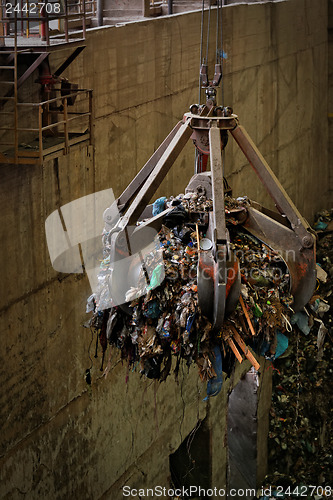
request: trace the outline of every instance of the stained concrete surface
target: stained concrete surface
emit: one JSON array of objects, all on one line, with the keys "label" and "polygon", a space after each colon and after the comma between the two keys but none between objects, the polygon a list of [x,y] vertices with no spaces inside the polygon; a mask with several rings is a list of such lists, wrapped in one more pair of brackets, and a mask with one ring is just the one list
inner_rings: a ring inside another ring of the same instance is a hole
[{"label": "stained concrete surface", "polygon": [[329,0],[328,3],[328,70],[328,124],[329,142],[328,159],[329,175],[330,195],[330,199],[333,200],[333,0]]},{"label": "stained concrete surface", "polygon": [[[125,384],[126,368],[114,353],[111,362],[112,370],[107,379],[100,377],[100,359],[94,360],[89,331],[80,327],[85,320],[85,301],[90,292],[86,275],[65,275],[52,270],[45,239],[44,225],[46,217],[61,205],[96,191],[112,187],[117,197],[192,103],[197,102],[200,13],[189,13],[120,26],[88,30],[85,50],[64,75],[81,87],[94,89],[94,147],[74,147],[70,154],[45,162],[42,167],[1,165],[1,298],[1,436],[1,498],[112,499],[121,498],[121,486],[126,483],[136,485],[169,484],[168,459],[199,419],[207,416],[207,406],[202,402],[204,389],[199,383],[195,368],[181,374],[178,386],[171,378],[160,387],[131,373]],[[327,0],[289,0],[280,2],[230,6],[224,9],[224,29],[226,60],[224,66],[224,103],[232,106],[301,212],[310,219],[316,210],[328,205],[329,190],[327,104]],[[226,483],[225,417],[228,387],[226,383],[223,393],[210,402],[210,427],[216,439],[212,441],[212,485],[223,487]],[[237,196],[246,194],[260,202],[269,201],[262,187],[230,138],[226,156],[226,174]],[[189,144],[155,196],[181,193],[193,172],[193,147]],[[91,363],[89,354],[93,361],[91,395],[82,376]],[[64,52],[51,54],[51,68],[57,68],[64,58]],[[261,437],[260,453],[264,456],[265,438]],[[29,85],[38,92],[34,74]],[[259,414],[265,428],[266,411]],[[267,407],[267,394],[261,408]],[[238,370],[234,384],[242,373]]]}]

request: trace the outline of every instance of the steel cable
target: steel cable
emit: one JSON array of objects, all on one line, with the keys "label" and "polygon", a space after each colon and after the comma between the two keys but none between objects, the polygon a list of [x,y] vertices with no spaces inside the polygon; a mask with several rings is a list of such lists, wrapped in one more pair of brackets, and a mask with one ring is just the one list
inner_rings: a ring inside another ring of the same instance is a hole
[{"label": "steel cable", "polygon": [[217,0],[217,6],[216,25],[216,63],[217,65],[220,61],[219,60],[219,49],[218,45],[219,33],[219,23],[220,13],[219,15],[220,9],[220,0]]},{"label": "steel cable", "polygon": [[199,75],[199,100],[198,102],[200,106],[201,100],[201,77],[200,73],[202,61],[203,43],[203,37],[204,17],[204,0],[202,0],[202,4],[201,23],[201,31],[200,50],[200,56]]},{"label": "steel cable", "polygon": [[206,56],[205,63],[208,64],[209,42],[210,28],[211,10],[211,0],[209,0],[208,20],[207,32],[206,45]]},{"label": "steel cable", "polygon": [[223,16],[222,12],[224,1],[225,0],[219,0],[217,1],[221,1],[220,12],[220,54],[221,74],[221,100],[222,106],[224,103],[224,91],[223,78],[224,74],[223,67],[224,54],[223,49]]}]

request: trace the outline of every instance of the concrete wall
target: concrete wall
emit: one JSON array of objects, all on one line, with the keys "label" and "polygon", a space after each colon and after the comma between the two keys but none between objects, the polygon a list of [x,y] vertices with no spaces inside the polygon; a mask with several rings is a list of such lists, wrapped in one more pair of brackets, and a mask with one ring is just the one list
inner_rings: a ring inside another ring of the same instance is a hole
[{"label": "concrete wall", "polygon": [[328,22],[328,108],[329,138],[328,161],[329,175],[330,197],[331,201],[333,198],[333,0],[328,0],[328,13],[329,17]]},{"label": "concrete wall", "polygon": [[[232,5],[224,7],[224,49],[227,55],[224,65],[224,104],[232,107],[302,214],[311,220],[316,210],[329,205],[329,174],[327,150],[328,133],[327,114],[328,45],[327,40],[327,0],[319,0],[314,8],[312,0],[288,0],[270,3]],[[67,76],[83,85],[94,89],[95,103],[95,171],[96,189],[112,187],[118,196],[191,104],[198,101],[200,13],[189,13],[90,31],[87,36],[87,47],[83,53],[71,66]],[[237,195],[246,195],[269,206],[271,201],[241,152],[230,137],[226,152],[226,174]],[[156,194],[176,194],[183,190],[194,170],[193,147],[189,144]],[[215,31],[211,31],[211,47],[215,48]],[[54,67],[58,66],[57,54],[53,54]],[[213,49],[210,54],[212,72],[214,53]]]},{"label": "concrete wall", "polygon": [[[229,53],[230,69],[226,91],[226,101],[230,101],[235,111],[301,213],[311,221],[314,212],[328,203],[327,122],[327,4],[324,0],[314,3],[310,1],[287,1],[255,6],[235,6],[230,10],[232,30],[225,29],[226,49]],[[240,152],[233,147],[231,157],[227,157],[227,174],[237,194],[247,194],[254,199],[266,202],[262,187]]]},{"label": "concrete wall", "polygon": [[[195,368],[181,371],[178,385],[171,377],[163,386],[141,379],[135,372],[125,384],[126,368],[113,352],[109,377],[101,379],[100,359],[95,360],[89,331],[80,327],[85,320],[85,301],[90,292],[86,275],[65,275],[52,270],[46,246],[44,224],[46,217],[58,207],[84,195],[112,187],[118,196],[192,102],[197,102],[200,13],[193,13],[88,32],[85,51],[72,65],[65,76],[84,87],[95,89],[95,149],[77,146],[69,155],[45,162],[42,167],[1,165],[0,203],[1,225],[1,356],[0,371],[2,384],[0,414],[2,425],[0,456],[0,496],[9,500],[42,498],[119,499],[123,483],[135,486],[168,485],[168,459],[199,419],[208,415],[212,436],[212,486],[225,486],[226,447],[224,442],[227,383],[219,398],[212,400],[209,413],[202,400],[204,389],[199,383]],[[328,203],[327,126],[327,1],[290,0],[283,2],[225,7],[224,12],[225,51],[229,54],[225,64],[225,103],[232,106],[301,211],[310,219],[314,211]],[[236,194],[246,194],[260,201],[267,201],[264,192],[230,139],[227,149],[226,172]],[[189,144],[156,195],[182,192],[193,171],[193,147]],[[90,393],[82,376],[90,364],[93,360],[93,385]],[[55,69],[64,58],[65,52],[51,54],[51,64]],[[264,420],[265,399],[259,409],[259,418]],[[238,369],[234,382],[241,376]]]}]

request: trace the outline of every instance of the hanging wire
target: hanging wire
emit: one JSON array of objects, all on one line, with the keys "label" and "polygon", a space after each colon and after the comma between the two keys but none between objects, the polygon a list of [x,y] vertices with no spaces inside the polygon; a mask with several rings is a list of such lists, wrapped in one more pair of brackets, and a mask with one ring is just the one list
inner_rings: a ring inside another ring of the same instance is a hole
[{"label": "hanging wire", "polygon": [[219,21],[220,27],[220,54],[221,74],[222,72],[221,81],[221,104],[224,105],[224,92],[223,75],[224,77],[223,66],[224,55],[223,48],[223,15],[222,11],[224,3],[224,0],[219,0],[217,1],[219,2],[221,1],[221,5],[219,10],[220,18],[220,23]]},{"label": "hanging wire", "polygon": [[224,0],[219,0],[220,4],[221,3],[219,11],[220,21],[220,50],[221,48],[220,57],[220,62],[223,63],[223,22],[222,24],[223,13],[222,11],[224,3]]},{"label": "hanging wire", "polygon": [[[217,0],[216,4],[217,8],[216,19],[216,38],[215,55],[216,64],[221,64],[221,70],[222,74],[221,78],[222,98],[222,104],[224,100],[223,89],[223,61],[224,57],[223,46],[223,25],[222,21],[223,15],[222,11],[224,4],[224,0]],[[204,18],[205,0],[202,0],[201,23],[200,53],[200,70],[202,64],[208,64],[209,46],[210,31],[211,13],[211,0],[209,0],[208,18],[208,22],[206,36],[206,53],[204,58],[203,55],[203,49],[204,27]],[[199,72],[199,105],[201,102],[201,80],[200,71]]]},{"label": "hanging wire", "polygon": [[206,56],[205,63],[208,64],[208,56],[209,42],[210,28],[211,10],[211,0],[209,0],[209,4],[208,19],[207,33],[206,46]]},{"label": "hanging wire", "polygon": [[218,45],[219,37],[219,20],[220,0],[218,0],[217,2],[217,6],[216,25],[216,50],[215,48],[216,56],[216,64],[220,63],[219,62],[219,49]]},{"label": "hanging wire", "polygon": [[201,23],[201,31],[200,50],[200,54],[199,73],[199,98],[198,102],[199,106],[201,102],[201,74],[200,76],[202,60],[203,44],[203,37],[204,17],[204,4],[205,4],[204,0],[202,0],[202,4]]},{"label": "hanging wire", "polygon": [[[224,102],[223,72],[223,61],[224,57],[223,46],[223,31],[222,16],[223,18],[222,9],[224,4],[224,0],[217,0],[216,4],[217,8],[216,17],[216,33],[215,56],[216,63],[221,65],[221,89],[222,105]],[[209,47],[211,12],[211,6],[212,0],[209,0],[208,16],[206,36],[206,53],[204,58],[203,55],[203,49],[204,27],[205,22],[204,21],[205,0],[202,0],[201,23],[200,53],[199,85],[198,100],[198,104],[201,105],[201,68],[202,64],[208,64]],[[197,149],[195,152],[195,173],[197,173],[199,155]],[[222,160],[223,172],[224,170],[224,155],[222,152]]]}]

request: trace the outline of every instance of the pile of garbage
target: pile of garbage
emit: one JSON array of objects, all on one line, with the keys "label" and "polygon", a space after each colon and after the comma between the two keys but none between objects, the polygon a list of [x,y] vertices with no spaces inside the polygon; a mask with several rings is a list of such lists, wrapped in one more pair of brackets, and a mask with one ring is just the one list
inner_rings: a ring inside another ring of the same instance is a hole
[{"label": "pile of garbage", "polygon": [[[102,370],[105,351],[109,345],[120,350],[122,359],[134,370],[149,378],[164,381],[171,372],[173,357],[176,361],[173,371],[177,377],[181,361],[197,364],[200,379],[207,382],[207,397],[217,394],[222,386],[222,372],[229,376],[235,364],[247,358],[259,370],[258,355],[262,355],[273,362],[273,394],[270,415],[269,448],[269,473],[263,486],[276,487],[298,492],[302,485],[328,485],[333,463],[331,399],[333,368],[331,368],[333,331],[333,210],[319,212],[314,226],[317,236],[317,288],[305,309],[295,315],[291,308],[292,298],[289,293],[290,277],[285,263],[279,254],[247,232],[233,215],[233,210],[248,206],[247,198],[225,197],[225,209],[232,250],[239,262],[241,278],[241,292],[239,301],[234,311],[226,317],[221,331],[213,334],[211,322],[203,316],[198,305],[197,266],[200,253],[208,251],[211,243],[205,232],[205,226],[192,223],[190,215],[194,212],[210,213],[213,201],[193,193],[157,200],[154,205],[155,214],[167,208],[174,208],[165,218],[158,234],[158,245],[145,258],[136,285],[126,291],[126,305],[114,305],[109,294],[109,282],[112,270],[107,232],[103,235],[104,255],[99,276],[100,288],[88,300],[87,311],[93,312],[89,325],[103,351]],[[146,279],[146,270],[150,270],[150,281]],[[295,496],[284,494],[285,499]]]},{"label": "pile of garbage", "polygon": [[322,498],[331,497],[323,487],[332,486],[333,454],[333,443],[332,422],[333,418],[332,397],[333,317],[333,210],[323,210],[317,214],[314,228],[317,234],[317,263],[319,267],[317,274],[317,287],[310,302],[304,309],[303,313],[305,317],[290,337],[290,345],[284,354],[273,365],[273,392],[270,416],[269,449],[269,474],[266,479],[265,484],[283,488],[284,493],[288,487],[291,494],[283,498],[294,498],[299,495],[304,485],[316,485],[310,498]]},{"label": "pile of garbage", "polygon": [[[164,217],[158,236],[158,244],[145,256],[136,284],[128,289],[125,297],[126,305],[115,305],[110,296],[110,279],[112,272],[108,232],[103,235],[104,255],[99,276],[100,288],[88,299],[87,310],[93,312],[89,325],[96,334],[104,355],[109,344],[121,350],[121,356],[130,368],[139,370],[146,377],[164,381],[171,372],[173,356],[177,362],[173,372],[177,375],[182,360],[188,365],[196,363],[201,380],[208,382],[207,391],[208,396],[218,394],[222,384],[222,371],[229,376],[235,363],[248,359],[257,370],[260,366],[253,352],[273,360],[287,350],[288,340],[286,333],[291,332],[292,298],[289,293],[290,277],[286,266],[280,255],[244,230],[233,213],[250,203],[246,197],[236,199],[228,196],[224,199],[232,250],[239,261],[241,277],[241,294],[237,307],[226,319],[220,332],[213,334],[211,322],[203,316],[198,305],[197,266],[200,253],[209,251],[212,245],[205,232],[207,225],[194,223],[192,213],[206,214],[212,210],[212,200],[192,192],[173,197],[156,200],[153,209],[153,216],[167,208],[173,209]],[[150,280],[146,280],[148,269]]]}]

